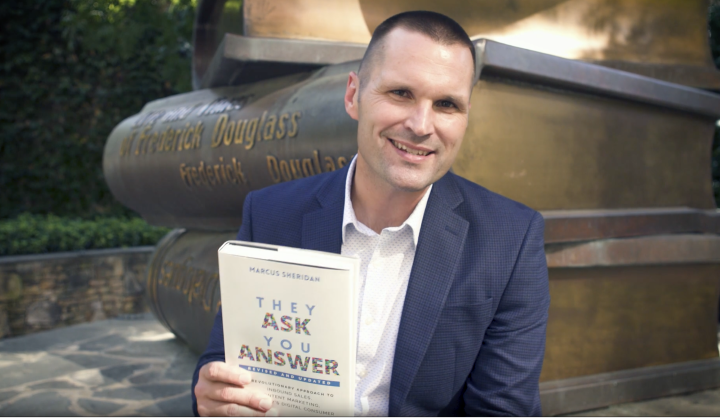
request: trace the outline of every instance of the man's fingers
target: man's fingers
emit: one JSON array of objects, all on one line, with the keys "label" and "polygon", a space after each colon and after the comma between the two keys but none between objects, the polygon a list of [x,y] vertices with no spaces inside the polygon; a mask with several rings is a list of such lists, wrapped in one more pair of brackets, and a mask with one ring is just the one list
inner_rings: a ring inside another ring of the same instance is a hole
[{"label": "man's fingers", "polygon": [[272,407],[272,399],[268,396],[259,392],[244,388],[240,388],[219,383],[215,383],[210,385],[209,389],[207,393],[207,397],[212,400],[224,403],[232,403],[250,407],[264,412],[268,410]]},{"label": "man's fingers", "polygon": [[201,368],[198,383],[195,388],[196,395],[198,402],[198,413],[203,416],[277,416],[277,410],[272,409],[273,403],[270,397],[262,393],[243,387],[251,382],[251,374],[245,370],[231,367],[223,362],[213,362],[205,365]]},{"label": "man's fingers", "polygon": [[198,413],[202,416],[248,416],[252,417],[277,416],[277,411],[271,410],[267,413],[245,406],[235,404],[231,404],[209,400],[205,401],[202,406],[198,404]]},{"label": "man's fingers", "polygon": [[201,376],[210,381],[221,382],[242,386],[247,385],[251,380],[251,373],[241,368],[235,368],[230,366],[223,362],[212,362],[203,366],[200,371]]}]

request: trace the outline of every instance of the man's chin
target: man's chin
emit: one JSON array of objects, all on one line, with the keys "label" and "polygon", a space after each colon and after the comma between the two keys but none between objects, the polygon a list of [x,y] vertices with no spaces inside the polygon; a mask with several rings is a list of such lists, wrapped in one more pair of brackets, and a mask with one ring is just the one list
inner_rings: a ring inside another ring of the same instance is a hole
[{"label": "man's chin", "polygon": [[400,176],[393,178],[391,183],[394,188],[398,191],[411,193],[414,192],[419,192],[425,190],[429,185],[433,183],[432,179],[428,178],[413,178],[399,177]]}]

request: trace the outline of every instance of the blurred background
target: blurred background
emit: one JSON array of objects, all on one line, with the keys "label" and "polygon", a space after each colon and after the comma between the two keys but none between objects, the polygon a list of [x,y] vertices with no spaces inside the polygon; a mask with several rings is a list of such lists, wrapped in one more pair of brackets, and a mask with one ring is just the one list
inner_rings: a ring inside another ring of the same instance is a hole
[{"label": "blurred background", "polygon": [[0,255],[10,255],[145,245],[153,245],[166,233],[167,229],[150,227],[133,212],[116,201],[108,189],[102,173],[102,155],[105,142],[112,129],[122,120],[136,113],[149,101],[191,90],[192,30],[197,2],[189,0],[49,0],[37,2],[7,1],[0,3],[3,29],[0,38],[3,61],[0,82]]},{"label": "blurred background", "polygon": [[[102,170],[103,147],[112,129],[124,119],[139,112],[146,102],[191,90],[192,32],[197,0],[55,0],[33,1],[5,0],[0,5],[3,27],[0,39],[2,53],[0,117],[0,256],[155,244],[169,229],[148,226],[138,215],[115,200],[107,187]],[[720,4],[714,3],[708,11],[708,34],[715,64],[720,67]],[[720,202],[720,134],[716,133],[711,164],[715,199]]]}]

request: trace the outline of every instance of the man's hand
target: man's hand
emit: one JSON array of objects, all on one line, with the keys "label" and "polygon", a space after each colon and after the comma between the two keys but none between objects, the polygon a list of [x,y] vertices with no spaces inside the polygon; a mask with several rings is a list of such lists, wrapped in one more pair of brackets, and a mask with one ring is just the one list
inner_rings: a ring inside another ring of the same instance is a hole
[{"label": "man's hand", "polygon": [[222,362],[210,362],[202,367],[199,372],[198,382],[194,389],[197,400],[197,409],[200,416],[277,416],[277,411],[272,408],[272,399],[266,395],[243,387],[251,382],[251,373],[240,368],[233,368]]}]

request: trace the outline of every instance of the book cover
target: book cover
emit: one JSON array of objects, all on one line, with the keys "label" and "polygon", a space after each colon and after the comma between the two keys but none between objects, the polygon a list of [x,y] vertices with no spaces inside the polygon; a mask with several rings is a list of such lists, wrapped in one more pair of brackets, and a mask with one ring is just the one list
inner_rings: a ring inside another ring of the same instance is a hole
[{"label": "book cover", "polygon": [[229,240],[218,251],[226,363],[246,369],[253,374],[251,388],[262,391],[272,398],[281,415],[336,416],[352,416],[354,412],[357,306],[358,259],[329,253]]}]

